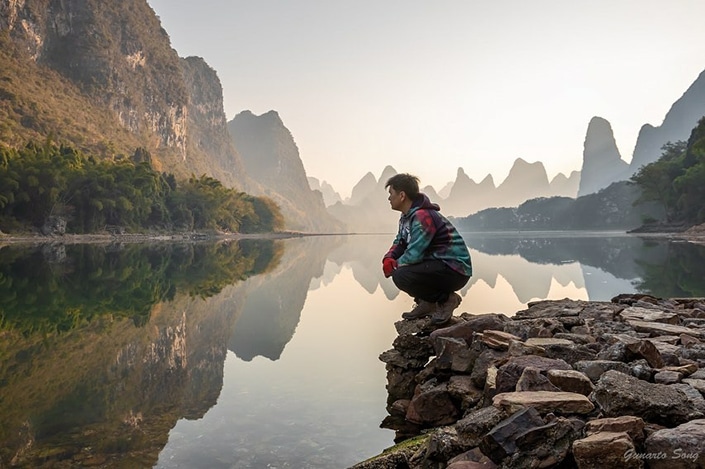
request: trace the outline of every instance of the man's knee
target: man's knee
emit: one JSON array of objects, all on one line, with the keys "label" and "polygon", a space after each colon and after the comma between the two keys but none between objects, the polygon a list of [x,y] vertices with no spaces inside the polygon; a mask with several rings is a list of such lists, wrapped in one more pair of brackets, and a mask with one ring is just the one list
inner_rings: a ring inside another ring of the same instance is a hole
[{"label": "man's knee", "polygon": [[404,266],[400,266],[392,272],[392,279],[394,283],[399,289],[403,291],[407,291],[411,287],[412,283],[413,277],[412,273],[408,267]]}]

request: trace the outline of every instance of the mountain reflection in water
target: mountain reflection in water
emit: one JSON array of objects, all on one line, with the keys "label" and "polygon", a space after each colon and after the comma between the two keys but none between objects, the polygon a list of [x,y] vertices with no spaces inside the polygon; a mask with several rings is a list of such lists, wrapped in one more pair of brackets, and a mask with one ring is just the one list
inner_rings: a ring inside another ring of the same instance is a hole
[{"label": "mountain reflection in water", "polygon": [[[393,236],[315,237],[205,244],[5,246],[0,253],[0,467],[64,467],[82,465],[137,467],[345,467],[374,454],[393,442],[393,432],[378,428],[386,413],[385,370],[377,355],[390,347],[396,334],[393,324],[412,302],[381,274],[380,261]],[[473,257],[475,275],[462,292],[460,311],[514,313],[530,301],[548,298],[607,300],[618,293],[640,291],[658,296],[705,296],[705,247],[615,234],[530,236],[516,235],[465,235]]]}]

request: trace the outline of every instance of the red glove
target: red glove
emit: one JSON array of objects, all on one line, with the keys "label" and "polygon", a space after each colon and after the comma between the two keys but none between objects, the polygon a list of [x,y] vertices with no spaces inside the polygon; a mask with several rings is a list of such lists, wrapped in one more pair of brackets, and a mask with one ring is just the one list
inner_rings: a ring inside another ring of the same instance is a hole
[{"label": "red glove", "polygon": [[398,265],[398,263],[396,259],[389,257],[388,258],[384,258],[382,263],[383,265],[383,270],[385,277],[389,277],[392,275],[393,271],[397,269]]}]

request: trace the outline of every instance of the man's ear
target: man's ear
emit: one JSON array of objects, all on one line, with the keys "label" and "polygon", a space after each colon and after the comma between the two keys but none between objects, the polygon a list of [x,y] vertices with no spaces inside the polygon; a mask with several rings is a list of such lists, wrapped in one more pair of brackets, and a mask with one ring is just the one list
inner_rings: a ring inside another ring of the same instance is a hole
[{"label": "man's ear", "polygon": [[399,196],[401,200],[405,200],[407,197],[405,191],[400,191],[399,194]]}]

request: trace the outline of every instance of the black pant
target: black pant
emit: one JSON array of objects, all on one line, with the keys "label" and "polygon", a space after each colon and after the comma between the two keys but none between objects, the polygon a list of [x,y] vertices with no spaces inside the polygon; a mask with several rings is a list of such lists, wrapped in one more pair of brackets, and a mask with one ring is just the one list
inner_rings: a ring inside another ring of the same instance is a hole
[{"label": "black pant", "polygon": [[469,281],[469,277],[455,271],[439,260],[430,260],[415,264],[400,266],[392,273],[392,279],[397,287],[411,296],[417,301],[422,300],[434,303],[443,303],[449,298],[450,294],[462,288]]}]

